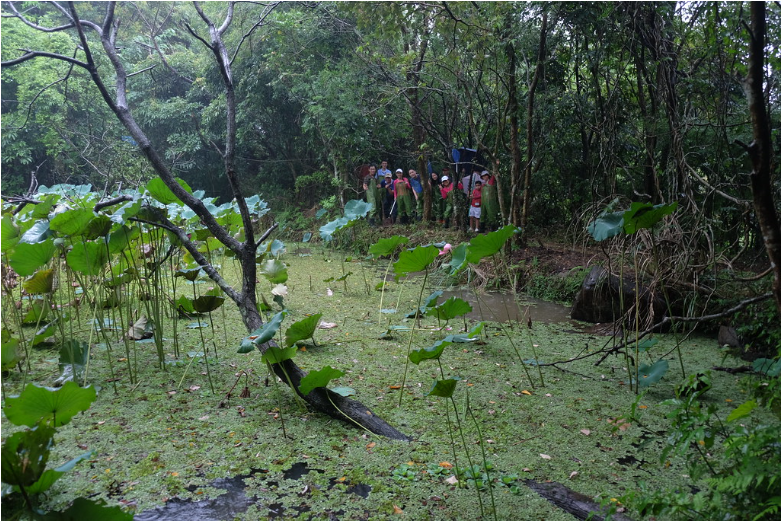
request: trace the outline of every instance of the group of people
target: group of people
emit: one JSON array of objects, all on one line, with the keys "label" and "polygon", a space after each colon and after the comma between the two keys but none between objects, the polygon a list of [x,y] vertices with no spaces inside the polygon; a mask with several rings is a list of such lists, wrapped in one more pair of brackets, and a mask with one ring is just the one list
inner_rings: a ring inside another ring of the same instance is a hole
[{"label": "group of people", "polygon": [[[457,181],[452,178],[448,167],[443,168],[441,177],[437,172],[431,172],[428,180],[432,195],[432,218],[447,227],[464,228],[475,233],[496,228],[500,222],[498,197],[495,178],[486,170],[475,165],[472,172],[467,174]],[[394,173],[389,169],[387,161],[382,161],[380,170],[371,164],[363,180],[363,186],[367,201],[375,205],[369,222],[408,224],[414,220],[421,220],[423,213],[423,187],[421,179],[416,170],[410,169],[406,177],[402,168],[397,168]]]}]

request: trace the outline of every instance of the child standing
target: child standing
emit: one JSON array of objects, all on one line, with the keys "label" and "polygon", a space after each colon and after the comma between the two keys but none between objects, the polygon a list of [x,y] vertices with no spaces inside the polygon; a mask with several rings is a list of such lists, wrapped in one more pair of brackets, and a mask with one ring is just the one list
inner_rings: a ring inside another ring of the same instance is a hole
[{"label": "child standing", "polygon": [[479,232],[482,198],[482,182],[478,180],[473,184],[475,185],[471,195],[471,205],[469,213],[470,223],[470,230],[474,230],[475,233]]},{"label": "child standing", "polygon": [[400,224],[408,224],[409,220],[412,215],[412,204],[411,200],[412,189],[408,180],[403,177],[403,169],[396,169],[396,178],[393,183],[393,191]]}]

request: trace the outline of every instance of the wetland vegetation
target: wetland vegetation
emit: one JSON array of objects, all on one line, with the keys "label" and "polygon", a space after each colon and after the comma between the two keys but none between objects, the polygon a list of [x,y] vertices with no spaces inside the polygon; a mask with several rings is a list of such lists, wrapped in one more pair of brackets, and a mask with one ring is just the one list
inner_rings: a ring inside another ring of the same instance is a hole
[{"label": "wetland vegetation", "polygon": [[[2,41],[2,510],[4,519],[256,519],[260,518],[375,519],[773,519],[781,512],[779,425],[781,414],[781,233],[776,202],[781,192],[775,161],[779,58],[764,35],[779,33],[779,6],[708,3],[266,3],[4,2]],[[495,179],[499,221],[490,233],[466,234],[433,221],[430,175],[439,166],[488,169]],[[379,226],[360,180],[377,155],[421,173],[422,204],[412,225]],[[595,325],[570,320],[567,306],[589,290],[607,323]]]}]

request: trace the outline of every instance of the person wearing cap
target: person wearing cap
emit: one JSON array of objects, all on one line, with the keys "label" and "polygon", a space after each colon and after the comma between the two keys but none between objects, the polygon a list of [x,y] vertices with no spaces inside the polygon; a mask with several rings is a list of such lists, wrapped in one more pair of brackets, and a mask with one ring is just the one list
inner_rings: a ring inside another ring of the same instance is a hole
[{"label": "person wearing cap", "polygon": [[403,177],[403,169],[396,169],[396,178],[393,182],[393,191],[396,208],[398,215],[400,224],[408,224],[409,220],[412,215],[412,202],[411,200],[413,191],[409,181]]},{"label": "person wearing cap", "polygon": [[[453,197],[450,195],[454,187],[448,175],[443,175],[440,185],[439,190],[442,202],[442,217],[444,221],[444,225],[447,229],[450,224],[450,219],[453,212]],[[446,168],[443,173],[447,171]]]},{"label": "person wearing cap", "polygon": [[477,180],[471,195],[471,205],[469,211],[469,218],[470,226],[469,231],[479,232],[480,221],[482,206],[482,181]]},{"label": "person wearing cap", "polygon": [[482,200],[481,221],[485,230],[490,231],[495,230],[499,224],[499,205],[498,196],[495,178],[486,170],[481,173],[482,185]]},{"label": "person wearing cap", "polygon": [[384,217],[389,220],[391,225],[395,222],[396,210],[394,203],[393,184],[392,174],[389,170],[383,177],[381,184],[381,188],[383,191],[383,207]]}]

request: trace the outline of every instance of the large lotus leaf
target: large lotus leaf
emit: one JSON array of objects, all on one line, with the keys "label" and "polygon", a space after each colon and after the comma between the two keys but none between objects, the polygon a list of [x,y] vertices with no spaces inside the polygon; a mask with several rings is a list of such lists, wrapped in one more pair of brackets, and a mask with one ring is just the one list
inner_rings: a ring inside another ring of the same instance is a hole
[{"label": "large lotus leaf", "polygon": [[266,246],[266,250],[273,256],[277,256],[283,254],[285,251],[285,244],[281,241],[276,239]]},{"label": "large lotus leaf", "polygon": [[20,235],[20,231],[13,222],[13,219],[8,215],[3,215],[0,230],[0,250],[4,253],[13,247],[19,241]]},{"label": "large lotus leaf", "polygon": [[50,220],[50,228],[61,235],[73,236],[77,236],[82,234],[86,231],[88,226],[94,215],[91,209],[83,208],[75,208],[59,214]]},{"label": "large lotus leaf", "polygon": [[212,232],[206,228],[199,228],[194,230],[192,234],[192,239],[199,241],[204,241],[211,237],[212,237]]},{"label": "large lotus leaf", "polygon": [[395,235],[390,237],[380,239],[369,248],[369,252],[373,257],[378,258],[384,256],[390,256],[402,245],[409,243],[409,238],[403,236]]},{"label": "large lotus leaf", "polygon": [[69,196],[76,198],[80,198],[89,194],[92,188],[92,184],[78,185],[66,184],[60,184],[54,185],[50,188],[43,185],[38,188],[38,194],[46,194],[51,193]]},{"label": "large lotus leaf", "polygon": [[629,210],[624,213],[624,232],[631,235],[640,229],[647,229],[651,228],[663,219],[664,216],[671,214],[677,209],[677,201],[670,204],[658,204],[653,206],[649,203],[633,202]]},{"label": "large lotus leaf", "polygon": [[447,321],[468,313],[473,310],[472,306],[467,302],[460,298],[456,297],[451,297],[443,303],[428,311],[428,315],[433,315],[442,320],[446,320]]},{"label": "large lotus leaf", "polygon": [[124,511],[118,506],[109,506],[102,500],[94,501],[81,497],[76,499],[68,509],[62,512],[50,512],[41,518],[44,521],[66,521],[89,520],[112,521],[132,521],[134,515]]},{"label": "large lotus leaf", "polygon": [[129,219],[136,216],[141,210],[144,202],[140,199],[136,199],[118,207],[111,216],[112,221],[122,224],[126,223]]},{"label": "large lotus leaf", "polygon": [[297,351],[297,347],[283,348],[273,346],[268,348],[261,358],[262,362],[272,364],[276,364],[281,363],[294,357]]},{"label": "large lotus leaf", "polygon": [[772,377],[777,377],[781,372],[781,360],[777,360],[765,358],[758,358],[753,363],[753,370],[758,373],[766,375]]},{"label": "large lotus leaf", "polygon": [[52,231],[50,229],[50,224],[48,220],[38,220],[30,228],[25,231],[19,240],[19,243],[25,243],[32,244],[42,242],[52,235]]},{"label": "large lotus leaf", "polygon": [[243,222],[240,214],[237,210],[235,211],[230,211],[226,213],[217,219],[218,223],[223,226],[229,229],[237,229],[243,226]]},{"label": "large lotus leaf", "polygon": [[473,326],[470,331],[464,334],[449,335],[444,339],[451,341],[455,343],[467,343],[475,341],[481,333],[485,323],[481,321]]},{"label": "large lotus leaf", "polygon": [[39,204],[35,205],[30,214],[32,218],[39,219],[48,217],[51,210],[60,198],[60,195],[49,195],[42,200]]},{"label": "large lotus leaf", "polygon": [[639,367],[639,387],[647,387],[656,383],[664,376],[668,369],[669,365],[667,360],[660,360],[652,364],[644,364]]},{"label": "large lotus leaf", "polygon": [[52,292],[54,287],[54,269],[45,269],[43,270],[39,270],[30,278],[24,281],[23,287],[26,292],[30,294],[47,294]]},{"label": "large lotus leaf", "polygon": [[177,299],[176,304],[177,309],[181,312],[186,313],[195,313],[194,305],[192,300],[183,295]]},{"label": "large lotus leaf", "polygon": [[100,237],[106,237],[109,233],[114,223],[109,217],[103,214],[99,214],[90,220],[84,232],[84,237],[91,240]]},{"label": "large lotus leaf", "polygon": [[333,240],[333,234],[340,229],[347,226],[351,221],[346,217],[341,217],[320,227],[319,231],[322,239],[327,242]]},{"label": "large lotus leaf", "polygon": [[17,244],[9,259],[9,262],[14,271],[21,276],[28,276],[33,274],[36,270],[50,261],[55,253],[55,247],[53,239],[49,239],[43,242],[31,243],[21,243]]},{"label": "large lotus leaf", "polygon": [[417,365],[423,360],[434,359],[439,359],[445,348],[453,343],[445,338],[436,342],[431,346],[422,349],[410,351],[409,360],[413,363]]},{"label": "large lotus leaf", "polygon": [[587,230],[594,240],[599,242],[620,234],[623,230],[624,224],[624,212],[604,212],[587,226]]},{"label": "large lotus leaf", "polygon": [[419,246],[413,249],[401,252],[398,259],[393,265],[396,276],[406,275],[407,273],[422,271],[428,267],[438,255],[439,251],[434,245],[430,246]]},{"label": "large lotus leaf", "polygon": [[31,308],[23,318],[23,324],[35,324],[45,319],[49,312],[50,308],[47,306],[43,306],[43,302],[36,300],[31,304]]},{"label": "large lotus leaf", "polygon": [[195,281],[198,277],[202,268],[200,266],[195,268],[183,269],[179,269],[175,272],[174,277],[182,277],[191,282]]},{"label": "large lotus leaf", "polygon": [[309,372],[299,383],[299,390],[302,395],[306,396],[314,389],[318,387],[326,387],[331,380],[339,378],[345,374],[343,371],[335,369],[330,366],[326,366],[319,370]]},{"label": "large lotus leaf", "polygon": [[294,346],[297,342],[308,339],[313,337],[320,319],[321,319],[323,313],[318,313],[305,318],[294,323],[285,331],[285,346],[288,347]]},{"label": "large lotus leaf", "polygon": [[345,217],[351,220],[364,217],[372,210],[373,206],[372,204],[361,200],[350,200],[345,204],[344,211]]},{"label": "large lotus leaf", "polygon": [[4,328],[2,330],[2,343],[0,344],[2,357],[1,358],[2,371],[6,371],[14,368],[22,359],[22,358],[17,348],[19,344],[20,340],[12,335],[8,329]]},{"label": "large lotus leaf", "polygon": [[286,311],[281,311],[275,315],[264,325],[251,333],[250,336],[244,339],[238,351],[240,353],[247,353],[255,349],[256,346],[263,344],[272,339],[279,329],[283,320],[287,313]]},{"label": "large lotus leaf", "polygon": [[497,253],[511,236],[519,230],[513,225],[508,225],[498,230],[490,233],[475,236],[469,243],[467,254],[468,263],[477,264],[482,258],[491,256]]},{"label": "large lotus leaf", "polygon": [[193,300],[192,305],[194,310],[199,313],[208,313],[217,309],[224,303],[226,297],[211,295],[203,295]]},{"label": "large lotus leaf", "polygon": [[453,378],[451,379],[439,380],[435,381],[435,382],[428,394],[430,396],[437,396],[445,398],[451,398],[455,390],[457,382],[461,379],[459,378]]},{"label": "large lotus leaf", "polygon": [[452,276],[456,274],[467,265],[468,243],[462,243],[451,251],[451,258],[449,262],[443,265],[451,267],[449,273]]},{"label": "large lotus leaf", "polygon": [[411,312],[407,314],[405,318],[415,318],[419,314],[423,315],[427,314],[432,307],[436,305],[439,297],[442,296],[443,292],[442,290],[437,290],[427,297],[423,304],[416,310]]},{"label": "large lotus leaf", "polygon": [[209,237],[198,246],[198,252],[205,253],[214,252],[224,247],[224,244],[217,239],[213,237]]},{"label": "large lotus leaf", "polygon": [[[45,471],[37,481],[28,487],[26,487],[26,492],[29,494],[36,494],[44,492],[50,488],[57,480],[67,472],[73,469],[77,463],[93,456],[94,451],[90,450],[74,458],[56,469],[49,469]],[[102,516],[98,519],[104,519]]]},{"label": "large lotus leaf", "polygon": [[36,429],[18,432],[9,437],[2,446],[2,457],[0,457],[0,465],[2,472],[2,482],[15,486],[27,487],[38,481],[43,474],[49,457],[55,431],[53,427],[46,425],[39,425]]},{"label": "large lotus leaf", "polygon": [[276,259],[272,259],[266,261],[261,268],[261,274],[272,283],[277,284],[285,283],[288,279],[288,273],[286,265],[282,262]]},{"label": "large lotus leaf", "polygon": [[[183,204],[174,194],[161,178],[157,177],[149,181],[146,186],[146,189],[153,198],[165,205],[174,204],[181,205]],[[188,184],[182,179],[176,179],[177,183],[188,193],[192,193],[192,190]]]},{"label": "large lotus leaf", "polygon": [[42,421],[49,423],[56,427],[67,424],[73,416],[88,409],[96,397],[96,391],[94,387],[81,388],[74,382],[68,382],[58,389],[52,389],[28,384],[20,396],[7,398],[4,410],[7,419],[16,425],[25,425],[31,427]]},{"label": "large lotus leaf", "polygon": [[96,275],[100,273],[103,267],[108,261],[108,252],[104,241],[96,242],[78,242],[74,245],[72,250],[67,254],[66,261],[68,265],[74,270],[85,275]]}]

